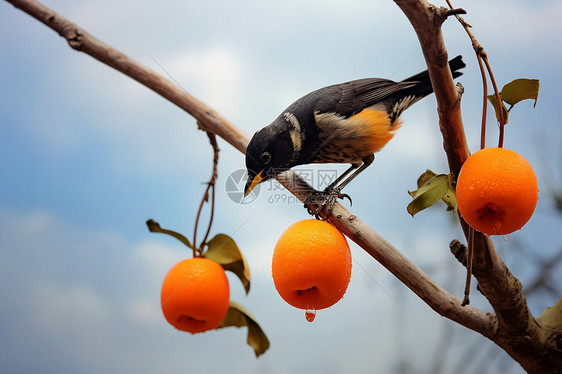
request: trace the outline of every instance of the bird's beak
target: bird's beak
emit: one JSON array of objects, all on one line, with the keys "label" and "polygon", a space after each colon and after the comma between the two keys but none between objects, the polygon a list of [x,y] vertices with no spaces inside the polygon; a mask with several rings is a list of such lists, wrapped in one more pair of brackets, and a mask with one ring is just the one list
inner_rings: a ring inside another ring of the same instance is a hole
[{"label": "bird's beak", "polygon": [[248,179],[245,187],[244,196],[245,198],[255,187],[255,186],[259,184],[264,178],[263,176],[264,170],[263,170],[254,176],[251,175],[254,173],[249,172]]}]

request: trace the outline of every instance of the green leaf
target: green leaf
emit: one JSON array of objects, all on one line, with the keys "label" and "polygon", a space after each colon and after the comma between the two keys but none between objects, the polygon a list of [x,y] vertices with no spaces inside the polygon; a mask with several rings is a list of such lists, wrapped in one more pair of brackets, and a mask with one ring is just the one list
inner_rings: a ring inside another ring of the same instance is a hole
[{"label": "green leaf", "polygon": [[535,79],[525,79],[521,78],[508,83],[502,88],[501,95],[501,99],[506,103],[512,106],[521,101],[527,99],[534,100],[534,106],[536,106],[539,90],[539,80]]},{"label": "green leaf", "polygon": [[216,328],[219,329],[232,326],[237,327],[242,327],[247,326],[248,328],[247,344],[253,348],[257,358],[269,348],[270,343],[267,337],[255,319],[247,309],[240,304],[231,300],[229,306],[227,313],[220,325]]},{"label": "green leaf", "polygon": [[250,272],[248,263],[242,253],[233,239],[227,235],[223,234],[218,234],[207,242],[207,246],[208,248],[203,257],[216,261],[226,270],[228,270],[236,274],[241,281],[248,295],[250,288]]},{"label": "green leaf", "polygon": [[151,219],[149,219],[146,223],[150,232],[155,233],[161,233],[169,235],[175,238],[180,241],[188,247],[193,248],[191,244],[188,239],[184,236],[183,235],[171,230],[161,228],[160,224],[157,222]]},{"label": "green leaf", "polygon": [[[487,97],[490,102],[493,106],[495,110],[496,117],[498,122],[500,122],[500,115],[498,103],[497,103],[495,95],[488,95]],[[503,117],[506,125],[508,122],[509,113],[502,100],[501,104],[503,111]]]},{"label": "green leaf", "polygon": [[424,173],[420,175],[417,180],[417,185],[418,189],[424,184],[428,181],[433,177],[437,175],[438,174],[429,169],[427,169]]},{"label": "green leaf", "polygon": [[428,180],[415,191],[407,191],[413,197],[413,201],[408,205],[407,210],[412,216],[429,207],[444,197],[449,189],[450,182],[449,181],[449,176],[445,174],[440,174],[432,177]]},{"label": "green leaf", "polygon": [[443,197],[442,199],[445,203],[447,206],[447,211],[452,211],[457,214],[457,202],[456,197],[455,190],[451,183],[450,182],[446,193]]}]

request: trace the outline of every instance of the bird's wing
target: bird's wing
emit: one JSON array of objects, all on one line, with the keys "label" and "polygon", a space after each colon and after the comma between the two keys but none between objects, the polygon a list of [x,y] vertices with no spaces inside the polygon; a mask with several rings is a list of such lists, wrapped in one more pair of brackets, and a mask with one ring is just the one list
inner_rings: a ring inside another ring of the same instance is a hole
[{"label": "bird's wing", "polygon": [[[360,112],[364,109],[384,101],[399,92],[415,86],[420,83],[416,81],[407,81],[395,82],[390,80],[377,78],[367,78],[325,87],[312,92],[306,95],[292,104],[286,111],[291,113],[298,117],[304,112],[308,114],[319,113],[335,113],[346,118]],[[389,108],[393,103],[385,103]]]},{"label": "bird's wing", "polygon": [[396,82],[386,79],[372,78],[368,78],[349,82],[339,85],[340,97],[338,104],[334,109],[338,113],[347,117],[359,112],[365,108],[376,104],[391,96],[397,92],[416,85],[418,82]]}]

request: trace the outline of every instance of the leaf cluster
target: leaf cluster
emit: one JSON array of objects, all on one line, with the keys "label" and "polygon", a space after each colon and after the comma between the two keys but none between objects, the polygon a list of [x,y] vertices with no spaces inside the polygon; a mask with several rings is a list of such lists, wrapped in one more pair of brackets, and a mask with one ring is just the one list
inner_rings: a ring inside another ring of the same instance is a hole
[{"label": "leaf cluster", "polygon": [[440,200],[441,200],[446,204],[448,212],[449,211],[457,212],[457,206],[455,194],[455,189],[452,176],[449,174],[438,174],[428,169],[418,177],[417,182],[418,189],[413,191],[407,191],[414,198],[407,207],[407,211],[413,216],[423,210],[428,208]]}]

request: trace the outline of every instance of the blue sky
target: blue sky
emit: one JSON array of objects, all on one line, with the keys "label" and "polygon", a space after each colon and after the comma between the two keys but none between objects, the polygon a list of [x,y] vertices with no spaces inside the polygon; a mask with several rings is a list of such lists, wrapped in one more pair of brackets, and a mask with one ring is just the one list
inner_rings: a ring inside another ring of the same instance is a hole
[{"label": "blue sky", "polygon": [[[177,332],[166,323],[159,309],[159,287],[167,270],[190,253],[169,238],[148,233],[144,222],[150,217],[191,237],[197,207],[210,173],[212,153],[205,134],[197,129],[193,119],[149,90],[83,54],[71,50],[57,34],[4,1],[0,4],[0,296],[0,366],[7,372],[151,373],[156,371],[222,373],[227,367],[234,372],[391,372],[403,361],[419,372],[430,372],[446,333],[457,350],[448,352],[445,369],[453,371],[470,343],[494,346],[476,335],[443,320],[359,248],[353,245],[354,266],[351,283],[344,299],[308,324],[302,311],[291,308],[276,294],[270,274],[271,253],[278,237],[291,223],[308,217],[300,203],[270,203],[287,192],[263,188],[257,201],[243,205],[232,203],[224,189],[228,175],[244,167],[244,156],[221,140],[216,216],[213,232],[232,235],[249,260],[253,287],[248,297],[232,277],[231,298],[250,308],[272,342],[270,350],[257,360],[245,342],[246,330],[230,329],[193,336]],[[270,122],[291,102],[312,90],[330,84],[366,77],[401,79],[425,69],[417,38],[404,15],[392,1],[162,1],[60,1],[44,2],[91,33],[162,74],[172,76],[185,89],[214,108],[249,135]],[[499,86],[520,77],[541,79],[541,89],[536,109],[527,101],[512,109],[505,146],[520,153],[532,163],[539,178],[540,196],[536,213],[524,229],[496,242],[509,267],[524,282],[533,278],[532,258],[545,258],[562,246],[558,235],[560,220],[553,211],[548,188],[562,186],[560,69],[562,34],[560,2],[475,1],[453,4],[466,9],[475,34],[487,50]],[[403,114],[404,125],[395,138],[376,158],[375,163],[346,190],[354,199],[353,211],[455,295],[462,296],[463,270],[448,253],[448,242],[461,234],[448,215],[436,208],[412,218],[405,211],[418,174],[429,168],[442,173],[446,168],[433,97],[428,97]],[[481,106],[481,80],[469,41],[456,20],[447,21],[443,30],[450,58],[462,53],[468,66],[459,81],[466,87],[461,107],[471,150],[478,147]],[[556,301],[551,294],[528,297],[534,314]],[[488,145],[496,144],[497,130],[493,120],[489,120]],[[473,304],[486,309],[486,302],[474,291]],[[493,373],[507,360],[495,359],[489,362]],[[505,372],[521,372],[516,366],[507,364]],[[329,166],[328,170],[343,170],[345,166]],[[483,372],[476,363],[468,369]]]}]

